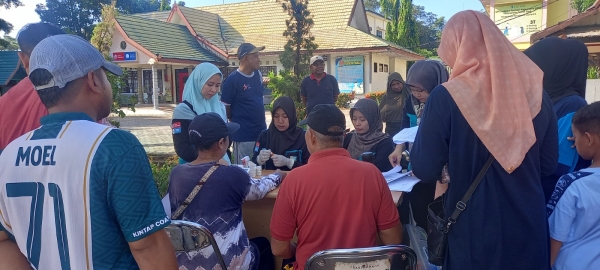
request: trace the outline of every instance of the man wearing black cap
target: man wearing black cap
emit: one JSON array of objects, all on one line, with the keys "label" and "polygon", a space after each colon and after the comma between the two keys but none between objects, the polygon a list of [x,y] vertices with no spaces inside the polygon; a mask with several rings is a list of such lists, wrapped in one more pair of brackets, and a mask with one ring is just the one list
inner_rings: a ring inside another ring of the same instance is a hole
[{"label": "man wearing black cap", "polygon": [[[401,244],[401,230],[399,217],[388,186],[382,174],[373,164],[352,159],[347,151],[342,148],[345,126],[345,115],[334,105],[320,105],[315,106],[306,119],[299,124],[308,124],[305,137],[311,156],[307,165],[295,169],[289,173],[281,187],[274,208],[270,225],[271,233],[271,245],[274,254],[285,259],[296,257],[295,269],[303,269],[308,258],[316,252],[333,248],[356,248],[376,246],[376,237],[378,233],[383,245]],[[296,232],[298,236],[298,245],[290,242]]]},{"label": "man wearing black cap", "polygon": [[[193,162],[175,167],[170,175],[169,196],[170,206],[174,219],[190,220],[206,227],[213,233],[221,251],[228,269],[274,269],[273,256],[270,250],[269,241],[265,238],[248,239],[242,218],[242,206],[245,201],[262,199],[266,194],[276,188],[285,177],[285,173],[279,171],[274,174],[257,179],[252,179],[244,170],[237,166],[230,166],[218,164],[229,146],[229,137],[239,131],[240,125],[232,122],[226,123],[218,114],[211,112],[196,116],[189,126],[190,141],[198,151],[198,158]],[[190,255],[178,257],[180,267],[187,269],[215,269],[218,264],[217,258],[212,251],[202,256]],[[180,206],[191,194],[196,194],[185,209]]]},{"label": "man wearing black cap", "polygon": [[221,101],[226,104],[228,118],[233,122],[237,123],[241,126],[240,131],[232,135],[233,147],[233,163],[240,163],[241,159],[246,156],[251,157],[253,153],[253,147],[261,131],[266,129],[264,104],[263,103],[263,96],[264,92],[262,75],[259,70],[260,66],[260,59],[258,53],[266,47],[257,47],[248,43],[242,43],[238,49],[239,69],[229,75],[225,81],[222,90]]},{"label": "man wearing black cap", "polygon": [[[34,129],[40,126],[40,118],[48,114],[48,110],[41,101],[34,88],[29,78],[25,78],[3,96],[0,99],[0,152],[13,140],[25,133]],[[35,23],[24,26],[19,32],[17,37],[17,41],[21,50],[18,54],[21,63],[29,75],[29,58],[35,46],[42,40],[47,37],[66,33],[62,30],[48,23]]]}]

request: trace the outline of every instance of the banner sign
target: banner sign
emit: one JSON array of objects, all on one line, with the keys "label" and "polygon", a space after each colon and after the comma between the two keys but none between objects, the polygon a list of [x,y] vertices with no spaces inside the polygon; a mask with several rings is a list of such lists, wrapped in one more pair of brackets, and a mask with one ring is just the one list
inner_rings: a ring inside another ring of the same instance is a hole
[{"label": "banner sign", "polygon": [[364,94],[364,56],[351,56],[349,57],[340,57],[336,58],[335,63],[335,76],[338,82],[339,88],[341,93],[349,93],[353,91],[357,94]]}]

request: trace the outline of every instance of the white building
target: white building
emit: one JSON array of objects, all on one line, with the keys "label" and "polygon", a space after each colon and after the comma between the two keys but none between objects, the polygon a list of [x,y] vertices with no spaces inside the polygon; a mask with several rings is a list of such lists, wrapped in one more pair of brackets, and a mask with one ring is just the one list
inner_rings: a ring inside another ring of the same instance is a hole
[{"label": "white building", "polygon": [[[111,52],[122,67],[129,69],[128,92],[135,93],[141,98],[152,93],[153,78],[157,78],[160,102],[180,102],[183,86],[191,69],[200,62],[211,62],[220,67],[226,76],[240,65],[236,56],[238,46],[244,42],[266,47],[261,56],[263,74],[282,71],[283,67],[279,61],[279,54],[283,52],[286,41],[283,35],[288,17],[277,0],[260,0],[250,2],[193,8],[182,7],[175,5],[171,11],[119,16],[116,21]],[[313,54],[323,56],[326,60],[326,72],[337,78],[342,92],[354,91],[358,94],[385,90],[389,72],[398,72],[405,77],[407,62],[423,59],[420,55],[376,36],[380,30],[383,38],[385,31],[385,19],[378,14],[365,11],[362,0],[336,0],[334,5],[331,0],[311,0],[308,7],[313,17],[314,25],[311,31],[319,47]]]}]

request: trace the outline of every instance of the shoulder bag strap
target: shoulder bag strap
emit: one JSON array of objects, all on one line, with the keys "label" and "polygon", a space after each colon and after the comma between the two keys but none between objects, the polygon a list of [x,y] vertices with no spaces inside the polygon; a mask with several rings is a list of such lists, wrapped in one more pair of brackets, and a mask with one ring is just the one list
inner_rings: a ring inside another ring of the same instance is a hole
[{"label": "shoulder bag strap", "polygon": [[194,109],[193,105],[187,101],[185,100],[181,102],[185,104],[192,110],[192,111],[195,115],[199,115],[198,114]]},{"label": "shoulder bag strap", "polygon": [[446,230],[448,230],[451,224],[455,223],[459,215],[466,209],[467,203],[477,187],[487,172],[491,165],[495,160],[494,156],[490,154],[490,156],[472,184],[470,186],[468,190],[461,200],[456,204],[456,208],[448,220],[448,222]]},{"label": "shoulder bag strap", "polygon": [[215,165],[211,167],[194,188],[187,198],[184,201],[172,215],[171,219],[176,219],[180,217],[180,216],[194,199],[204,184],[207,180],[219,166],[220,165],[216,164]]}]

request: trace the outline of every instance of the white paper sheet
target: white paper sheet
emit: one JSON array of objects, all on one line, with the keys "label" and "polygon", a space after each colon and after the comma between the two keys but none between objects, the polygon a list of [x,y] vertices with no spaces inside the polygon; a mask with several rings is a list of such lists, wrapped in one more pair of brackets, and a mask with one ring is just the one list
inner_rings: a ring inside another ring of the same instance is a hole
[{"label": "white paper sheet", "polygon": [[170,219],[171,215],[170,202],[170,197],[168,192],[162,200],[162,204],[165,211],[165,212]]},{"label": "white paper sheet", "polygon": [[389,182],[388,185],[391,191],[410,192],[411,192],[414,185],[421,181],[417,178],[411,175],[407,175],[395,181]]},{"label": "white paper sheet", "polygon": [[406,143],[406,142],[413,143],[415,139],[418,130],[418,126],[417,126],[410,128],[406,128],[402,130],[392,138],[395,144],[399,144]]},{"label": "white paper sheet", "polygon": [[406,173],[402,173],[402,167],[400,166],[395,166],[393,169],[387,172],[384,172],[382,173],[387,183],[389,183],[397,180],[401,178],[411,174],[410,172]]}]

